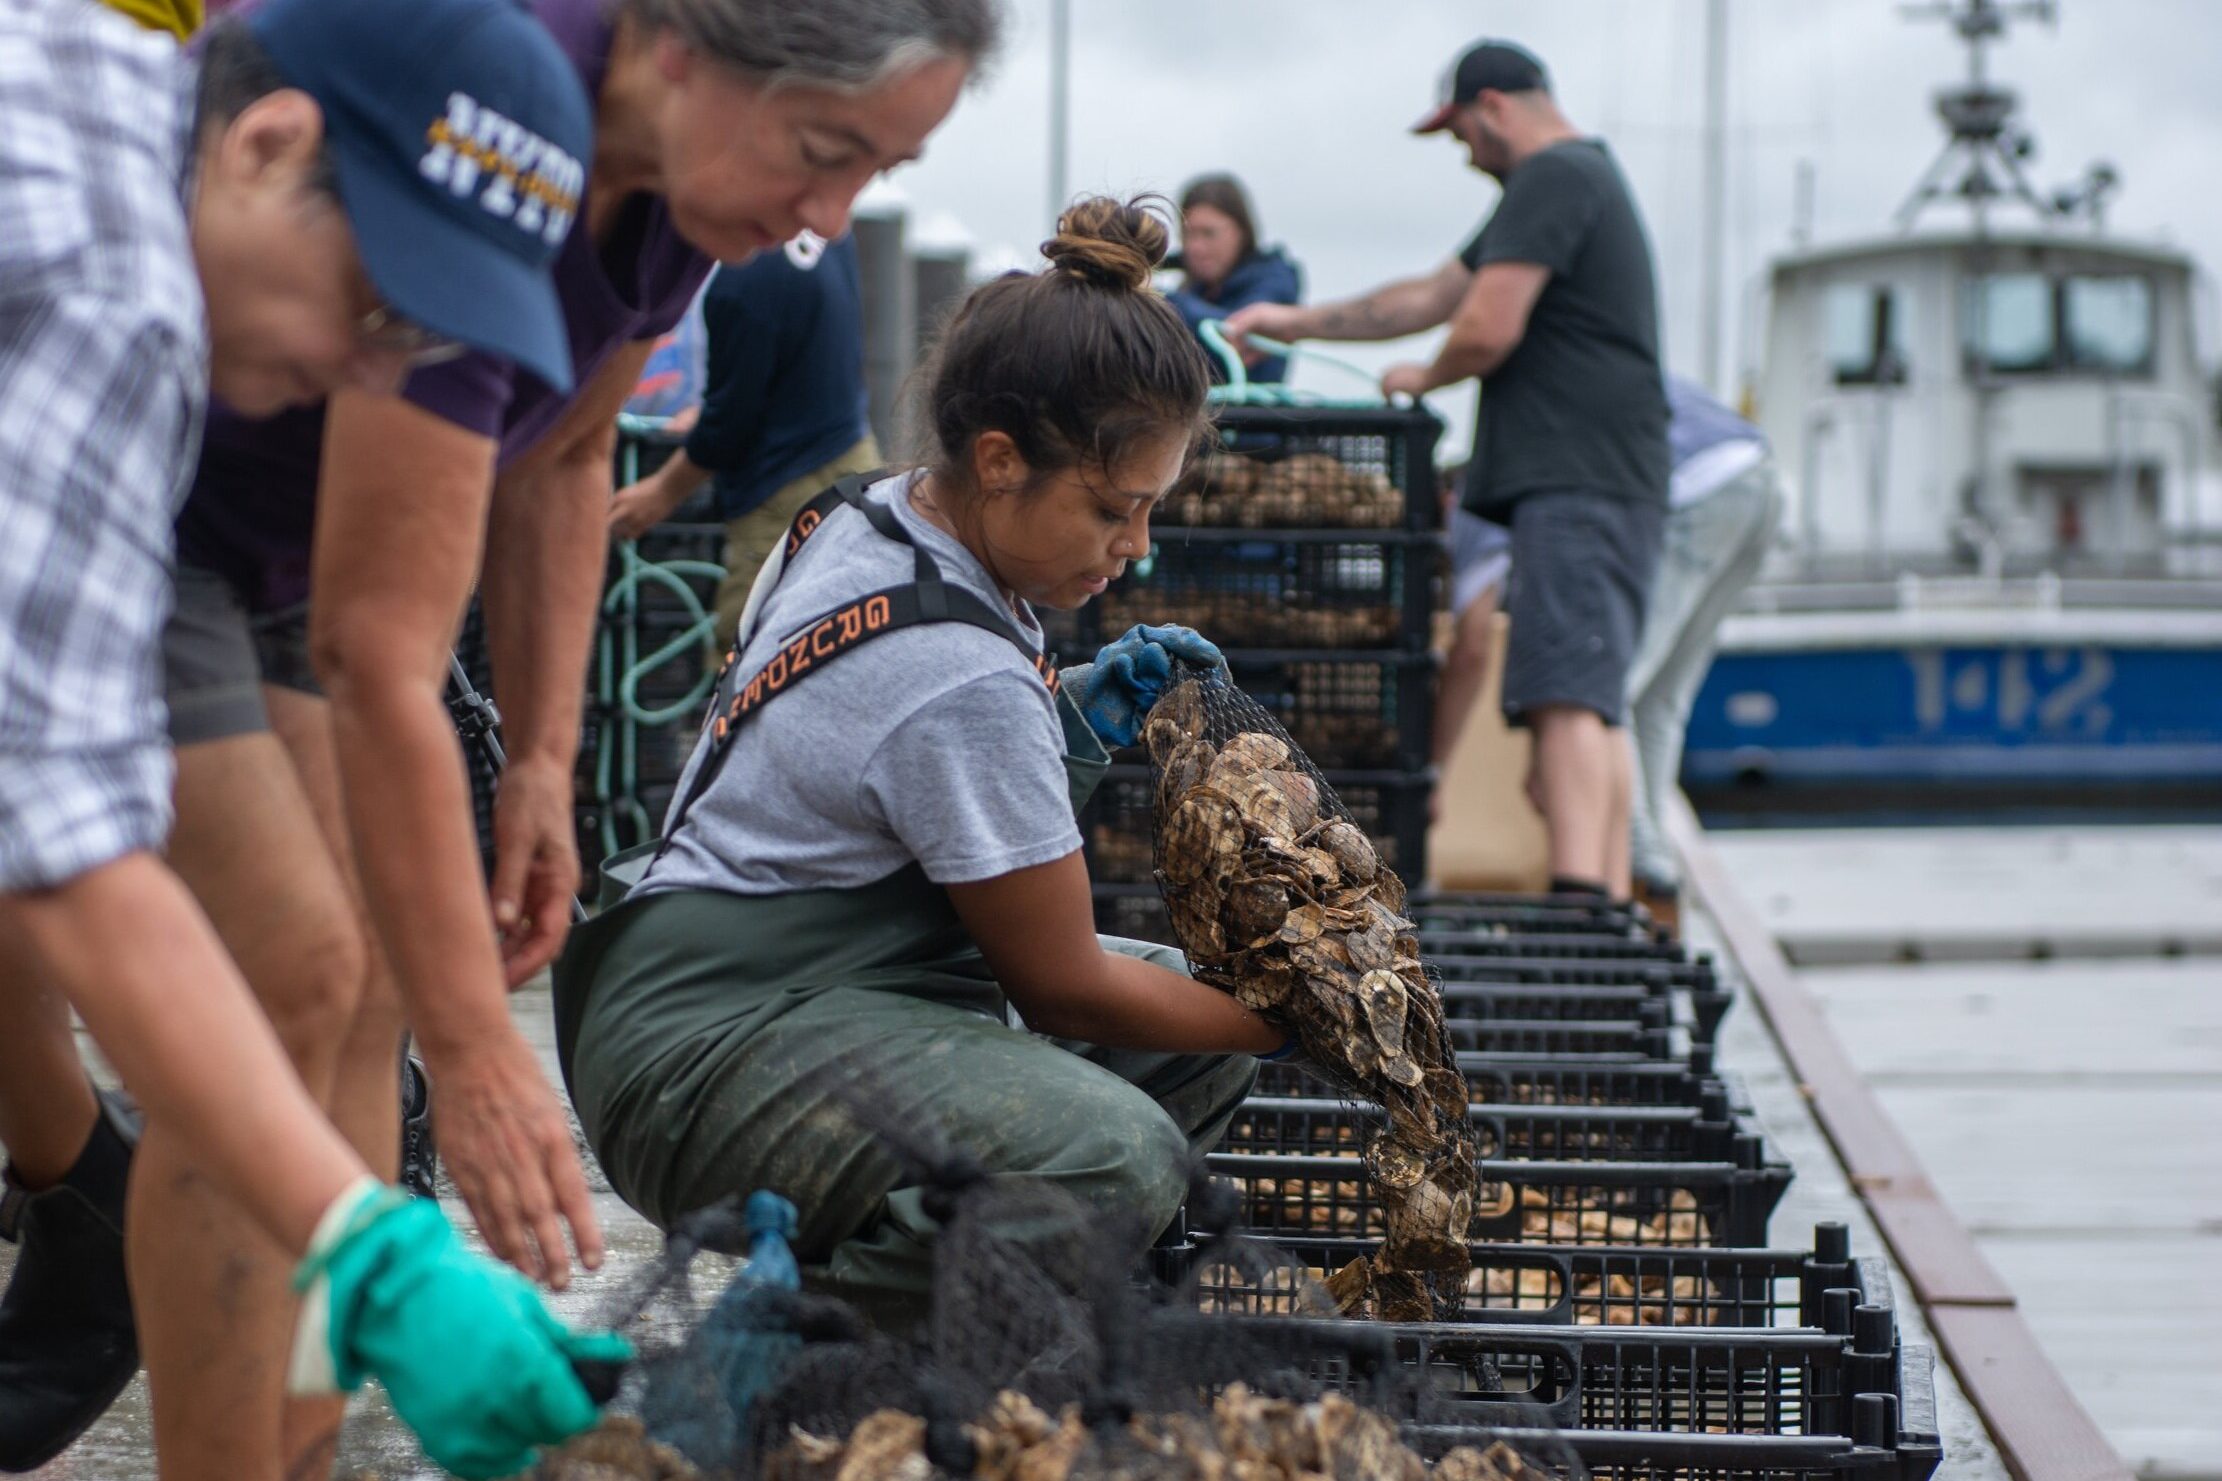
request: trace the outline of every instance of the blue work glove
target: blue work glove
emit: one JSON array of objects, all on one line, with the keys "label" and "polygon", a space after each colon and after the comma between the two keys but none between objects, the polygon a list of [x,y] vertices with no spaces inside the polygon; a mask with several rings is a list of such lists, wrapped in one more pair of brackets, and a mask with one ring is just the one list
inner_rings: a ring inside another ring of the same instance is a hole
[{"label": "blue work glove", "polygon": [[370,1376],[381,1380],[397,1412],[435,1463],[464,1478],[509,1476],[533,1465],[537,1447],[556,1444],[595,1425],[597,1408],[571,1366],[573,1359],[605,1363],[630,1362],[632,1347],[614,1334],[575,1334],[554,1317],[521,1274],[465,1249],[435,1202],[416,1199],[366,1177],[340,1197],[326,1214],[294,1279],[304,1299],[288,1375],[290,1392],[352,1391]]},{"label": "blue work glove", "polygon": [[1190,628],[1171,625],[1137,625],[1099,651],[1093,662],[1062,670],[1059,679],[1100,741],[1113,748],[1135,745],[1147,714],[1173,680],[1173,659],[1202,667],[1219,667],[1225,662],[1221,650]]}]

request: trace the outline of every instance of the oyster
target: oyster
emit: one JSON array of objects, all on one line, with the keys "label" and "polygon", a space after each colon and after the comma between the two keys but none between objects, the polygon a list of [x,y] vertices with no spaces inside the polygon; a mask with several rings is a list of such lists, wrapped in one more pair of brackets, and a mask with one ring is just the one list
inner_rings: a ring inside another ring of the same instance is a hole
[{"label": "oyster", "polygon": [[1150,720],[1164,719],[1178,735],[1203,740],[1206,728],[1206,717],[1200,685],[1190,681],[1176,686],[1160,698],[1150,712]]},{"label": "oyster", "polygon": [[1266,778],[1272,775],[1229,770],[1227,753],[1223,752],[1203,783],[1204,794],[1222,797],[1239,811],[1246,827],[1252,835],[1283,844],[1297,831],[1292,810],[1284,793]]},{"label": "oyster", "polygon": [[1318,787],[1310,777],[1299,771],[1277,770],[1263,773],[1263,779],[1286,799],[1291,816],[1290,837],[1295,837],[1311,829],[1319,818],[1320,797]]},{"label": "oyster", "polygon": [[1377,1138],[1366,1154],[1367,1167],[1377,1184],[1402,1191],[1416,1186],[1425,1175],[1426,1165],[1422,1156],[1389,1137]]},{"label": "oyster", "polygon": [[[1407,997],[1404,983],[1394,972],[1377,969],[1366,972],[1359,985],[1360,998],[1372,1036],[1385,1055],[1401,1055],[1404,1049]],[[1420,1084],[1420,1076],[1415,1068],[1413,1079],[1399,1082],[1414,1085]]]},{"label": "oyster", "polygon": [[1346,820],[1328,823],[1319,836],[1318,845],[1333,857],[1346,877],[1357,880],[1372,880],[1380,870],[1378,857],[1370,842],[1361,830]]},{"label": "oyster", "polygon": [[1175,885],[1189,885],[1208,876],[1223,875],[1239,857],[1241,841],[1239,815],[1231,804],[1205,792],[1192,793],[1178,804],[1165,826],[1163,840],[1163,871]]},{"label": "oyster", "polygon": [[1317,938],[1325,926],[1325,911],[1317,905],[1303,904],[1289,910],[1280,927],[1277,939],[1292,944],[1300,944]]},{"label": "oyster", "polygon": [[1289,760],[1290,753],[1285,742],[1261,732],[1247,731],[1231,737],[1221,751],[1221,758],[1235,768],[1245,773],[1279,768]]},{"label": "oyster", "polygon": [[1286,885],[1270,876],[1238,878],[1229,890],[1225,916],[1237,938],[1252,945],[1258,945],[1277,936],[1289,914],[1289,897]]},{"label": "oyster", "polygon": [[[1160,755],[1153,741],[1151,747],[1153,759],[1159,768],[1158,797],[1161,808],[1175,805],[1206,776],[1215,756],[1206,742],[1183,736],[1177,736]],[[1153,730],[1160,724],[1154,718],[1150,723]]]}]

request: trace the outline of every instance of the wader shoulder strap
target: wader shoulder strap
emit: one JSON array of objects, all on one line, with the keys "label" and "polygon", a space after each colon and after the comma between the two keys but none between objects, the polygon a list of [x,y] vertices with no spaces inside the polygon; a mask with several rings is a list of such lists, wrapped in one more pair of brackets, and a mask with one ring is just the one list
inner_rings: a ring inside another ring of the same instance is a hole
[{"label": "wader shoulder strap", "polygon": [[747,638],[739,635],[715,686],[707,722],[708,748],[670,819],[655,855],[659,860],[690,809],[714,780],[743,725],[766,704],[846,652],[896,630],[939,622],[961,622],[1001,636],[1020,651],[1054,696],[1060,687],[1053,655],[1038,651],[1010,619],[968,589],[948,585],[930,553],[913,541],[889,508],[865,500],[863,488],[882,474],[847,477],[806,504],[790,526],[785,552],[789,562],[837,504],[846,502],[863,514],[880,533],[915,550],[915,580],[872,592],[818,618],[784,643],[768,662],[744,682],[736,681],[738,655]]}]

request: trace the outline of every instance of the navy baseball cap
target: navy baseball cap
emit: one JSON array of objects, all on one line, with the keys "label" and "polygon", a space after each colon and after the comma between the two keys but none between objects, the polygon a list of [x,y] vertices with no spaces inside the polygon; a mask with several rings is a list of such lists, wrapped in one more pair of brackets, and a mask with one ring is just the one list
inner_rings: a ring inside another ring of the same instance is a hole
[{"label": "navy baseball cap", "polygon": [[566,322],[548,271],[579,213],[594,136],[590,106],[575,70],[553,38],[514,0],[269,0],[246,23],[286,82],[319,103],[340,197],[370,282],[391,310],[434,335],[508,358],[559,391],[570,390],[574,377]]},{"label": "navy baseball cap", "polygon": [[1470,47],[1443,77],[1437,106],[1413,126],[1413,133],[1426,134],[1446,129],[1453,114],[1487,90],[1514,92],[1549,89],[1548,77],[1542,63],[1530,52],[1514,43],[1498,40],[1483,40]]}]

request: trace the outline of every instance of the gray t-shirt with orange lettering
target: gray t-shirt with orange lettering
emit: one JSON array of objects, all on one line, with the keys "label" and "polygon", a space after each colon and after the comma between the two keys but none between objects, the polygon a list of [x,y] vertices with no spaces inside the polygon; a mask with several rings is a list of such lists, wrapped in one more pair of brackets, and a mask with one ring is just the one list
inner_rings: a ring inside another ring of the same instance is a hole
[{"label": "gray t-shirt with orange lettering", "polygon": [[[865,642],[762,706],[741,730],[721,767],[635,895],[698,888],[751,895],[868,885],[917,861],[936,884],[974,882],[1061,859],[1081,847],[1063,765],[1064,737],[1053,696],[1025,658],[1007,640],[964,622],[908,627]],[[833,511],[783,574],[740,661],[742,677],[760,671],[784,642],[845,603],[914,576],[913,549],[880,535],[860,513],[842,506]],[[981,564],[956,540],[909,509],[909,473],[874,484],[866,497],[893,508],[908,534],[933,556],[946,580],[984,598],[1038,646],[1044,636],[1030,609],[1005,598]],[[683,798],[706,751],[699,742],[678,787]]]}]

